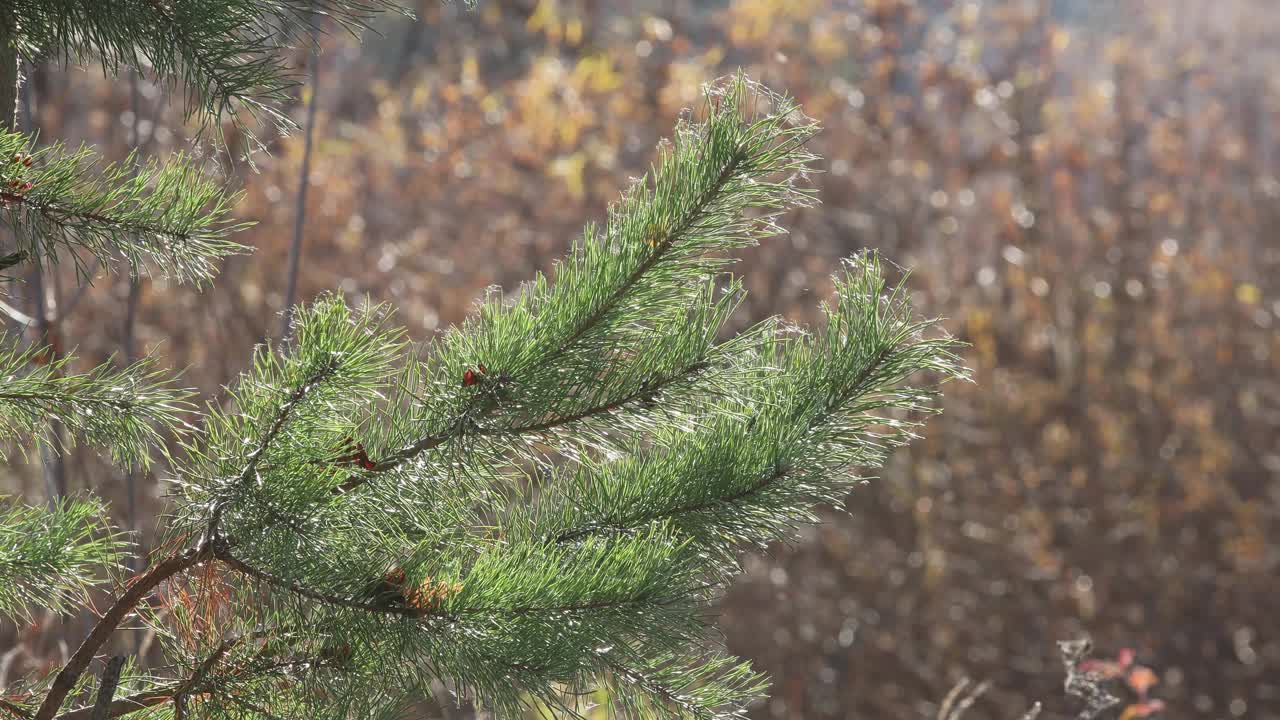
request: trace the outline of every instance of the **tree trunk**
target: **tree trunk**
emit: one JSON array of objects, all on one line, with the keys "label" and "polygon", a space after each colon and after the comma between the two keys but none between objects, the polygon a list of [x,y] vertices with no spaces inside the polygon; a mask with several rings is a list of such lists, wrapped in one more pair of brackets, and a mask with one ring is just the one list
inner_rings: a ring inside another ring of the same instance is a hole
[{"label": "tree trunk", "polygon": [[20,60],[16,47],[8,29],[0,24],[0,130],[11,131],[17,129],[17,111],[20,81]]}]

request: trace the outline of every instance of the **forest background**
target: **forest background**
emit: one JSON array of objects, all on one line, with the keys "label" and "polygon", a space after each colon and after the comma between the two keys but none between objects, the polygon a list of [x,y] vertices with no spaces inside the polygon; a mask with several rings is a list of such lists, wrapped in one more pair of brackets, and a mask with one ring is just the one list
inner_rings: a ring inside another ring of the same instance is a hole
[{"label": "forest background", "polygon": [[[944,413],[873,482],[861,487],[798,544],[754,559],[721,608],[730,646],[775,678],[771,700],[752,711],[755,718],[934,717],[945,694],[963,676],[992,682],[967,717],[1017,718],[1034,700],[1065,709],[1058,641],[1088,634],[1104,658],[1136,654],[1118,713],[1159,698],[1166,717],[1280,717],[1280,574],[1280,239],[1280,11],[1271,0],[729,0],[484,0],[477,10],[420,0],[415,21],[385,17],[364,41],[336,31],[317,56],[297,55],[312,77],[287,112],[303,123],[315,96],[298,298],[330,289],[390,302],[418,340],[459,321],[490,284],[510,289],[555,259],[653,157],[653,148],[704,83],[738,68],[797,99],[825,128],[811,148],[825,160],[815,182],[823,204],[784,219],[791,233],[749,251],[738,268],[750,293],[742,324],[776,313],[807,322],[841,258],[870,247],[907,269],[916,307],[964,340],[976,383],[948,386]],[[97,273],[93,288],[78,290],[70,264],[53,273],[13,285],[15,311],[44,317],[49,338],[90,364],[155,351],[207,397],[245,367],[253,344],[279,334],[307,135],[260,137],[269,152],[233,161],[253,144],[228,124],[229,153],[206,150],[210,166],[246,190],[237,214],[259,224],[236,238],[256,251],[225,263],[215,287],[202,290]],[[23,120],[49,138],[89,142],[116,159],[138,144],[150,156],[190,148],[180,106],[140,78],[107,79],[98,67],[32,67]],[[12,455],[0,492],[36,498],[88,488],[107,498],[123,527],[145,526],[164,506],[164,476],[125,476],[85,449],[59,459]],[[39,625],[1,628],[0,683],[62,660],[70,638]]]}]

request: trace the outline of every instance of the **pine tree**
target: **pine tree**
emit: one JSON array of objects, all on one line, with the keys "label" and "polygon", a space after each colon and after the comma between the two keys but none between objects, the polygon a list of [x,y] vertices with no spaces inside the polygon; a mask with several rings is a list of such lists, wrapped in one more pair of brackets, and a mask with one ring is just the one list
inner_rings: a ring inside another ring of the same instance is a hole
[{"label": "pine tree", "polygon": [[[0,508],[0,613],[22,619],[38,608],[66,611],[82,606],[92,588],[112,594],[84,641],[54,673],[30,678],[0,701],[0,715],[39,720],[103,717],[398,718],[442,681],[460,698],[513,718],[530,705],[574,715],[585,689],[598,688],[617,717],[734,718],[767,688],[763,678],[721,648],[708,615],[747,550],[791,539],[822,503],[839,503],[858,477],[915,434],[942,380],[965,376],[950,338],[913,314],[902,284],[892,284],[874,252],[851,259],[837,276],[823,326],[808,332],[774,319],[729,337],[726,328],[744,292],[727,270],[734,251],[776,234],[779,216],[816,200],[802,182],[817,160],[805,148],[818,127],[789,100],[738,76],[709,85],[701,114],[680,123],[651,168],[574,245],[550,277],[538,276],[512,294],[493,292],[462,325],[422,344],[410,343],[388,309],[325,296],[294,312],[289,342],[263,344],[223,398],[196,408],[152,358],[126,369],[71,374],[68,358],[45,364],[10,339],[1,353],[0,432],[46,442],[41,421],[58,417],[74,437],[109,449],[119,464],[157,462],[172,482],[173,504],[148,567],[129,577],[122,561],[129,544],[94,498],[64,498],[46,507],[10,500]],[[196,119],[239,111],[279,118],[270,104],[288,94],[290,77],[277,49],[305,39],[318,16],[356,28],[383,3],[346,0],[173,0],[162,2],[19,0],[0,10],[0,48],[12,69],[20,57],[95,58],[108,69],[145,66],[183,90]],[[102,167],[89,148],[71,151],[8,129],[0,134],[2,221],[18,239],[10,265],[96,256],[129,272],[159,272],[182,281],[207,282],[234,245],[233,195],[207,178],[186,158]],[[142,667],[131,656],[104,657],[119,629],[138,625],[154,631],[169,661],[161,668]]]}]

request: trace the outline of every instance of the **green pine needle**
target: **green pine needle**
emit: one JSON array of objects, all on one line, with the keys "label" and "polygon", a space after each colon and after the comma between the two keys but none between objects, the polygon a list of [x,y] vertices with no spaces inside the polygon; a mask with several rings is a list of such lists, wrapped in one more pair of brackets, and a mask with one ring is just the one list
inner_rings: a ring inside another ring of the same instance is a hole
[{"label": "green pine needle", "polygon": [[116,568],[127,545],[123,536],[108,526],[104,505],[94,499],[62,498],[51,509],[28,506],[0,499],[0,613],[30,621],[35,608],[67,613],[79,608],[87,599],[87,592]]},{"label": "green pine needle", "polygon": [[86,146],[72,152],[59,144],[36,149],[33,139],[25,134],[0,132],[0,222],[15,232],[21,252],[53,263],[68,257],[80,267],[85,252],[108,265],[119,261],[135,274],[152,267],[180,281],[200,283],[214,277],[219,260],[246,250],[226,238],[249,225],[230,218],[238,197],[204,175],[187,156],[177,155],[163,163],[139,161],[133,154],[121,164],[105,164]]}]

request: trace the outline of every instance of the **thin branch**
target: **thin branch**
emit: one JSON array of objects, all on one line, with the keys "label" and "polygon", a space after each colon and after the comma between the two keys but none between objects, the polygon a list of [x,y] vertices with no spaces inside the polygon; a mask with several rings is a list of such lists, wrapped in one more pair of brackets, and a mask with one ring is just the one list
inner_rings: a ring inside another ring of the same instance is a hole
[{"label": "thin branch", "polygon": [[[646,401],[670,386],[708,368],[709,364],[704,361],[699,361],[670,376],[647,384],[628,396],[585,409],[574,414],[552,418],[541,422],[509,428],[476,428],[475,433],[480,435],[509,437],[530,434],[543,433],[559,427],[616,411],[630,404]],[[439,446],[462,434],[461,424],[455,430],[425,438],[374,464],[367,474],[351,476],[333,490],[333,494],[342,494],[353,490],[367,483],[377,474],[391,471],[422,453]]]},{"label": "thin branch", "polygon": [[[51,365],[60,353],[59,328],[52,318],[49,309],[49,299],[44,280],[44,266],[37,261],[31,265],[29,279],[33,301],[32,314],[37,323],[36,328],[40,343],[49,347]],[[62,424],[55,418],[50,418],[48,428],[52,442],[41,445],[40,452],[48,499],[51,504],[68,493],[66,473]]]},{"label": "thin branch", "polygon": [[32,720],[52,720],[61,707],[69,692],[73,689],[93,658],[127,616],[131,614],[139,603],[164,581],[191,568],[207,559],[209,555],[208,551],[192,548],[168,557],[131,581],[125,591],[102,616],[79,647],[55,677],[48,693]]},{"label": "thin branch", "polygon": [[192,234],[177,232],[172,229],[146,223],[127,223],[99,212],[72,212],[52,202],[39,202],[25,194],[0,191],[0,200],[11,206],[22,206],[41,215],[49,223],[59,228],[66,228],[71,225],[66,220],[73,218],[120,229],[135,235],[153,235],[164,240],[168,245],[192,240]]},{"label": "thin branch", "polygon": [[228,695],[227,700],[269,720],[282,720],[280,717],[275,715],[255,704],[241,698],[236,697],[233,695]]},{"label": "thin branch", "polygon": [[704,707],[683,696],[668,686],[624,665],[609,657],[604,653],[596,652],[597,657],[614,673],[628,682],[641,687],[672,705],[676,705],[697,718],[711,720],[716,715]]},{"label": "thin branch", "polygon": [[[135,342],[135,336],[140,299],[142,278],[137,274],[131,274],[128,278],[128,291],[121,337],[122,358],[127,368],[138,360]],[[141,154],[140,139],[141,115],[141,94],[139,86],[139,72],[131,66],[128,71],[130,94],[130,120],[128,144]],[[137,533],[137,499],[138,471],[132,467],[127,467],[124,474],[126,489],[126,513],[128,528]],[[129,553],[126,566],[133,572],[140,557],[140,547]],[[153,128],[148,141],[156,135]]]},{"label": "thin branch", "polygon": [[[245,467],[237,479],[236,484],[243,485],[256,476],[258,464],[292,414],[297,405],[303,401],[310,390],[336,370],[336,362],[331,358],[305,382],[292,391],[277,413],[271,424],[249,456]],[[219,502],[213,509],[201,542],[202,546],[212,543],[217,537],[219,525],[226,502]]]},{"label": "thin branch", "polygon": [[318,24],[312,29],[312,44],[310,55],[312,86],[307,102],[303,155],[301,163],[299,181],[294,211],[293,231],[289,254],[281,337],[286,340],[291,336],[294,305],[303,239],[315,125],[320,73],[319,53]]},{"label": "thin branch", "polygon": [[235,571],[271,585],[322,603],[379,614],[398,615],[408,617],[421,617],[425,612],[412,607],[391,605],[377,605],[327,594],[304,587],[299,583],[282,578],[264,570],[249,565],[230,553],[230,549],[224,544],[215,545],[215,556]]},{"label": "thin branch", "polygon": [[93,709],[91,720],[107,720],[109,709],[115,694],[126,658],[122,656],[114,656],[107,663],[101,678],[98,694]]},{"label": "thin branch", "polygon": [[[206,658],[197,666],[189,678],[158,688],[142,692],[110,702],[107,712],[107,717],[117,717],[158,705],[177,700],[202,691],[202,684],[220,661],[229,653],[243,642],[268,636],[277,632],[275,627],[249,633],[237,635],[223,642]],[[93,715],[97,706],[85,706],[57,716],[56,720],[94,720]]]},{"label": "thin branch", "polygon": [[18,115],[17,111],[20,92],[21,76],[20,69],[21,59],[7,29],[0,25],[0,131],[14,131],[18,126]]}]

